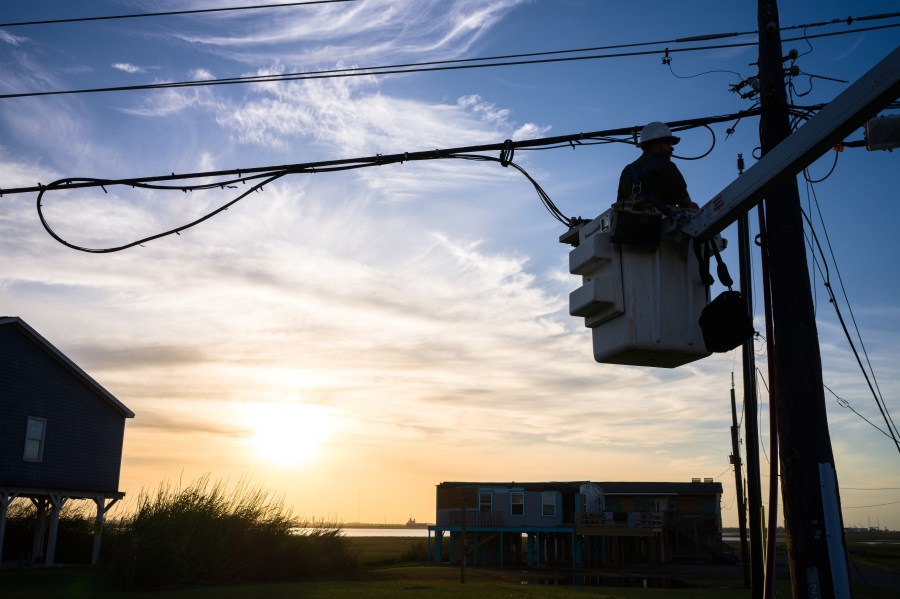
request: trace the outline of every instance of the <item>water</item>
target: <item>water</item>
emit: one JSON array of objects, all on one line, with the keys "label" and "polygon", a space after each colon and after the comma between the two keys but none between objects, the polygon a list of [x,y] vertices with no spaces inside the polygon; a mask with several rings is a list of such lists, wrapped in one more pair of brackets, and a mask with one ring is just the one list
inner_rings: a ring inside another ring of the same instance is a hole
[{"label": "water", "polygon": [[696,586],[677,579],[654,577],[645,577],[598,575],[565,575],[557,577],[522,581],[524,585],[572,586],[611,587],[642,588],[664,588],[668,589],[677,588],[696,588]]},{"label": "water", "polygon": [[343,528],[343,535],[347,537],[403,537],[426,538],[429,531],[425,528]]},{"label": "water", "polygon": [[896,540],[886,540],[882,541],[862,541],[858,544],[869,545],[900,545],[900,541]]},{"label": "water", "polygon": [[[342,535],[346,537],[395,537],[426,538],[429,531],[425,528],[342,528]],[[314,531],[317,529],[303,528],[297,528],[294,532],[298,534]]]}]

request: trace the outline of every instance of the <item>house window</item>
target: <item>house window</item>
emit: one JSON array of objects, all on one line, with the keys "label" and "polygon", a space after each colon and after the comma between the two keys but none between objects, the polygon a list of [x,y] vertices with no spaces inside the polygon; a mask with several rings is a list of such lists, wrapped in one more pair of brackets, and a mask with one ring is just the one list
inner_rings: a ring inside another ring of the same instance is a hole
[{"label": "house window", "polygon": [[513,516],[524,516],[524,492],[514,492],[516,491],[510,493],[511,508],[510,513]]},{"label": "house window", "polygon": [[546,492],[542,492],[542,516],[556,516],[556,493],[552,491]]},{"label": "house window", "polygon": [[492,512],[492,492],[479,492],[479,512]]},{"label": "house window", "polygon": [[23,460],[31,462],[41,462],[42,458],[46,425],[46,419],[29,416],[27,419]]}]

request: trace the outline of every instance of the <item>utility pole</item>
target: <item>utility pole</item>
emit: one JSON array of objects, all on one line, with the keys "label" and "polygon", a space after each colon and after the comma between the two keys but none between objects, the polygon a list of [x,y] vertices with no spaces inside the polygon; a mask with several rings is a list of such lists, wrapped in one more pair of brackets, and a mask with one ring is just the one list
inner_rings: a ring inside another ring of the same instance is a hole
[{"label": "utility pole", "polygon": [[[779,377],[778,430],[781,445],[782,489],[790,573],[794,598],[817,598],[850,597],[846,553],[837,482],[825,408],[821,361],[803,237],[802,215],[796,178],[790,177],[770,189],[766,196],[767,228],[777,368]],[[758,0],[760,99],[761,103],[760,142],[763,156],[791,134],[784,75],[777,0]]]},{"label": "utility pole", "polygon": [[745,587],[751,587],[750,566],[747,539],[747,520],[744,498],[744,491],[742,481],[742,463],[740,455],[739,428],[737,417],[734,383],[732,377],[731,400],[732,417],[733,423],[731,428],[732,448],[731,462],[735,468],[736,502],[738,513],[741,554]]},{"label": "utility pole", "polygon": [[[745,437],[747,464],[747,486],[750,527],[750,577],[751,599],[762,599],[764,594],[764,562],[763,557],[761,487],[760,477],[758,407],[755,364],[754,341],[752,337],[742,344],[742,372],[745,424]],[[746,214],[738,216],[738,242],[741,292],[746,303],[748,315],[753,313],[752,279],[750,265],[749,220]]]}]

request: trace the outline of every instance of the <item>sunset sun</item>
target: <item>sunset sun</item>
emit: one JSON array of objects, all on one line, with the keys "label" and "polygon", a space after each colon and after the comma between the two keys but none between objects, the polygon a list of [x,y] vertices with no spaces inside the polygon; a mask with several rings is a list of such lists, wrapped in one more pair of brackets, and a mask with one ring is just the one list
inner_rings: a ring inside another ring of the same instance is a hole
[{"label": "sunset sun", "polygon": [[248,423],[252,429],[251,443],[255,448],[260,459],[274,466],[287,467],[309,463],[320,457],[322,446],[330,433],[330,418],[326,408],[308,404],[268,403],[255,406],[250,413]]}]

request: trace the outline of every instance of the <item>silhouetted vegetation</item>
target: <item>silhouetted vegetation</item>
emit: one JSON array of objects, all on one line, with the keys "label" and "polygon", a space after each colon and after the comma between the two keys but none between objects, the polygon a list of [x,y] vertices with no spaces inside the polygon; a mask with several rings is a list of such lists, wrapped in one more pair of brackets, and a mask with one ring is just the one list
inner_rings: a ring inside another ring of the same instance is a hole
[{"label": "silhouetted vegetation", "polygon": [[[90,564],[93,543],[93,533],[94,519],[90,509],[82,503],[69,503],[64,506],[60,514],[55,559],[57,563],[76,564]],[[9,562],[16,562],[21,566],[31,566],[37,561],[34,554],[36,508],[30,502],[20,499],[10,505],[4,540],[2,559]],[[47,526],[44,531],[45,542],[50,530]]]},{"label": "silhouetted vegetation", "polygon": [[308,527],[291,516],[280,500],[272,498],[269,492],[242,484],[229,492],[222,483],[212,483],[205,477],[183,489],[162,483],[154,494],[141,492],[134,513],[114,522],[109,528],[108,550],[104,556],[105,580],[118,589],[159,589],[182,583],[214,584],[306,579],[343,573],[357,568],[356,556],[338,526]]}]

